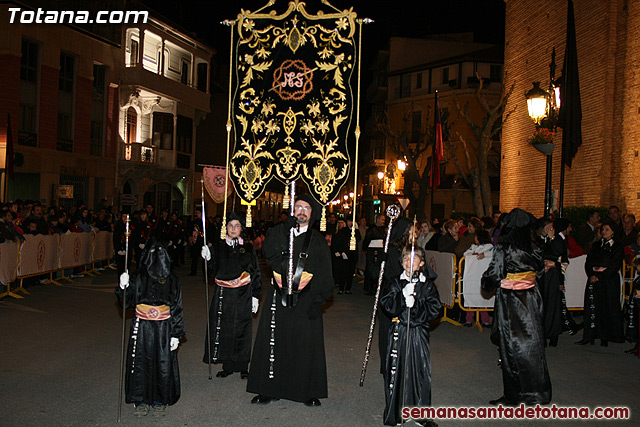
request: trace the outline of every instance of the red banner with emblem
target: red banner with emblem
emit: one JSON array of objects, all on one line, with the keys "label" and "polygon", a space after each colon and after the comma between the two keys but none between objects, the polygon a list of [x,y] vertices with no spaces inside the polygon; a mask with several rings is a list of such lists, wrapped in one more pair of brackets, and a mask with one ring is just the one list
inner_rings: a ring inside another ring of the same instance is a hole
[{"label": "red banner with emblem", "polygon": [[[208,193],[215,203],[224,203],[225,195],[226,168],[214,166],[212,167],[203,167],[203,179]],[[233,189],[233,185],[229,179],[226,186],[227,192],[227,197],[232,194]]]}]

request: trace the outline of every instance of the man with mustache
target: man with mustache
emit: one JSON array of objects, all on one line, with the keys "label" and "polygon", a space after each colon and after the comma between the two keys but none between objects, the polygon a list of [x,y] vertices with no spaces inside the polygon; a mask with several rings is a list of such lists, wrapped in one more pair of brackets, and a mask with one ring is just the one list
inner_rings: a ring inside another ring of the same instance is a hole
[{"label": "man with mustache", "polygon": [[[334,284],[331,269],[331,256],[329,248],[321,233],[311,228],[321,209],[311,196],[302,196],[294,203],[294,216],[268,230],[263,246],[263,254],[273,270],[272,283],[275,289],[267,291],[255,340],[247,388],[248,392],[258,394],[251,401],[257,404],[265,404],[281,398],[301,402],[308,406],[320,406],[320,398],[327,398],[327,380],[321,305],[332,295]],[[287,293],[289,268],[289,238],[291,228],[294,234],[293,249],[293,295]]]}]

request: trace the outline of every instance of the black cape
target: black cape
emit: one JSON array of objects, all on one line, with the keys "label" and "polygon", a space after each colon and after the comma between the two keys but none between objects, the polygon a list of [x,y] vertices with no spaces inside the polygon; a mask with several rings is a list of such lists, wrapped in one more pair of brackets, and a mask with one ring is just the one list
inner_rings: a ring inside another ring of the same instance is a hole
[{"label": "black cape", "polygon": [[[138,304],[146,304],[155,306],[166,305],[170,307],[170,319],[156,321],[140,319],[135,315],[132,322],[126,360],[125,401],[129,403],[143,402],[150,405],[156,402],[171,405],[177,402],[180,396],[180,380],[178,364],[177,351],[170,351],[170,337],[181,338],[184,334],[184,326],[181,289],[177,278],[173,273],[156,280],[149,276],[145,270],[132,274],[126,297],[127,308],[133,308]],[[115,291],[121,306],[124,291],[118,286]]]},{"label": "black cape", "polygon": [[518,240],[518,234],[529,235],[529,230],[514,230],[514,235],[508,236],[495,247],[493,259],[481,280],[482,289],[489,293],[497,288],[494,309],[494,321],[492,329],[492,340],[499,348],[503,378],[504,397],[512,404],[524,403],[528,405],[545,404],[551,400],[552,390],[544,349],[544,331],[542,319],[542,300],[538,283],[532,288],[524,290],[513,290],[500,288],[501,282],[509,273],[533,271],[539,275],[544,268],[540,251],[521,249],[508,239]]},{"label": "black cape", "polygon": [[213,363],[223,362],[223,370],[237,372],[246,371],[250,360],[251,344],[252,310],[252,297],[258,297],[261,293],[261,275],[256,253],[251,243],[246,243],[233,247],[227,244],[226,240],[219,240],[214,244],[212,258],[208,265],[208,274],[220,280],[232,280],[238,278],[245,271],[250,274],[250,282],[246,285],[235,288],[226,288],[215,284],[215,292],[209,311],[210,331],[210,350],[207,352],[207,340],[205,336],[205,352],[202,360],[207,364],[209,355]]},{"label": "black cape", "polygon": [[[247,387],[248,392],[275,398],[281,398],[303,402],[312,398],[327,398],[327,378],[321,305],[332,295],[334,284],[331,269],[331,254],[324,238],[318,231],[310,229],[294,239],[294,261],[298,259],[306,233],[313,232],[304,271],[313,274],[313,278],[299,295],[297,303],[294,307],[284,307],[278,294],[273,290],[267,293],[262,309],[251,360],[251,367]],[[268,263],[275,272],[282,273],[281,263],[283,254],[288,248],[288,236],[282,223],[268,230],[263,246],[263,253]],[[273,333],[274,341],[270,340]]]},{"label": "black cape", "polygon": [[[407,335],[407,320],[409,314],[402,291],[408,280],[397,278],[389,284],[389,291],[382,297],[381,302],[382,309],[392,318],[398,318],[397,322],[392,322],[390,327],[387,331],[389,344],[386,356],[385,392],[386,404],[384,414],[384,424],[394,426],[401,422],[401,409],[403,404],[408,407],[418,407],[431,406],[431,375],[429,329],[429,323],[439,317],[442,307],[437,289],[433,281],[436,277],[435,273],[424,272],[420,281],[415,286],[415,302],[410,311],[411,316],[409,324],[409,352],[407,357],[406,351]],[[405,359],[408,361],[405,369]],[[406,381],[402,379],[405,373]],[[403,390],[405,394],[403,401]]]},{"label": "black cape", "polygon": [[[619,271],[622,265],[624,254],[622,245],[614,239],[612,246],[599,240],[593,244],[585,263],[585,269],[588,278],[584,298],[584,339],[602,339],[614,342],[624,342],[623,333],[623,319],[620,301],[620,280]],[[605,271],[598,273],[593,270],[597,267],[606,267]],[[589,279],[592,276],[596,276],[599,280],[592,284]]]}]

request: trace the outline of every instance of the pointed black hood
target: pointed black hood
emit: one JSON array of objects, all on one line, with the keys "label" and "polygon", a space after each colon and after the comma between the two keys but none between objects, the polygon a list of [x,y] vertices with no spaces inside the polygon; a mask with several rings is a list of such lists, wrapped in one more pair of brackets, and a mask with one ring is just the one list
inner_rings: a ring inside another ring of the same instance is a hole
[{"label": "pointed black hood", "polygon": [[142,253],[140,261],[141,268],[144,268],[152,279],[157,280],[161,278],[169,276],[170,272],[171,260],[164,245],[159,241],[154,238],[150,238],[147,243]]}]

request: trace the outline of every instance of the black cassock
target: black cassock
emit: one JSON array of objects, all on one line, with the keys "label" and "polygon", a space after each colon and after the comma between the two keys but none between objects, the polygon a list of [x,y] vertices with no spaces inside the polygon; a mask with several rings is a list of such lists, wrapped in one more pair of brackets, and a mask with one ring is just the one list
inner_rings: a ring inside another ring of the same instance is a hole
[{"label": "black cassock", "polygon": [[[601,339],[620,343],[624,342],[623,333],[623,317],[620,302],[620,280],[619,271],[622,265],[624,254],[623,248],[619,242],[613,240],[612,245],[602,241],[594,243],[587,256],[585,264],[585,270],[588,278],[584,298],[584,339]],[[606,267],[604,272],[594,272],[595,267]],[[599,280],[592,284],[589,278],[595,275]]]},{"label": "black cassock", "polygon": [[[251,346],[252,311],[252,297],[259,297],[261,290],[261,279],[260,270],[256,253],[251,243],[246,242],[241,245],[233,241],[228,244],[226,240],[220,240],[214,245],[208,273],[216,279],[215,293],[209,311],[210,331],[210,352],[207,352],[207,341],[205,336],[205,352],[202,360],[208,364],[208,353],[213,363],[223,362],[223,370],[237,372],[246,371],[250,360]],[[248,283],[237,287],[228,287],[224,285],[233,284],[234,279],[240,279],[243,272],[249,273]]]},{"label": "black cassock", "polygon": [[[325,239],[318,231],[310,229],[294,239],[294,267],[302,249],[306,233],[312,233],[304,271],[314,275],[299,295],[297,305],[291,308],[282,306],[280,295],[273,289],[267,293],[262,309],[251,360],[251,367],[247,387],[248,392],[275,398],[281,398],[303,402],[313,398],[327,398],[327,378],[321,305],[332,295],[334,284],[331,268],[331,255]],[[263,244],[263,253],[274,272],[282,273],[282,253],[287,251],[289,239],[283,224],[270,228]]]},{"label": "black cassock", "polygon": [[535,272],[539,274],[543,268],[542,256],[539,250],[527,251],[520,249],[505,241],[499,243],[495,248],[493,258],[481,281],[483,290],[490,292],[497,288],[494,309],[494,320],[491,339],[499,348],[503,378],[504,397],[512,404],[524,403],[529,405],[536,404],[546,404],[551,400],[552,390],[545,356],[542,299],[538,284],[531,288],[523,290],[506,289],[501,287],[501,282],[511,273]]},{"label": "black cassock", "polygon": [[[388,350],[386,356],[385,392],[386,404],[384,415],[384,424],[394,426],[401,422],[401,409],[403,405],[408,407],[419,406],[417,407],[431,406],[431,375],[429,329],[429,323],[439,317],[442,307],[437,289],[433,281],[436,277],[435,273],[429,271],[419,275],[420,279],[415,286],[415,302],[410,311],[411,316],[409,324],[409,347],[408,358],[406,353],[407,333],[407,321],[409,313],[402,290],[408,284],[408,277],[404,275],[396,279],[389,284],[390,290],[381,298],[381,305],[384,311],[394,319],[388,331]],[[403,373],[406,379],[406,392],[403,378]],[[405,370],[405,360],[409,361]],[[403,401],[403,391],[405,395]]]},{"label": "black cassock", "polygon": [[545,338],[557,337],[562,333],[564,320],[563,319],[563,293],[560,289],[560,285],[564,285],[564,276],[562,272],[562,262],[568,262],[567,249],[567,241],[558,235],[554,238],[548,240],[540,246],[542,247],[543,260],[553,261],[555,266],[542,273],[540,280],[542,299],[543,297],[543,316],[544,334]]},{"label": "black cassock", "polygon": [[[184,335],[184,326],[181,291],[177,277],[173,273],[155,280],[148,275],[146,269],[132,274],[129,287],[127,287],[126,302],[127,308],[134,308],[139,304],[154,306],[168,305],[170,309],[170,317],[165,320],[144,320],[135,315],[132,321],[126,360],[125,389],[125,402],[130,403],[143,402],[150,405],[156,402],[171,405],[177,402],[180,396],[180,380],[177,355],[177,351],[170,351],[170,341],[171,337],[180,338]],[[118,286],[115,291],[121,305],[124,291]]]}]

